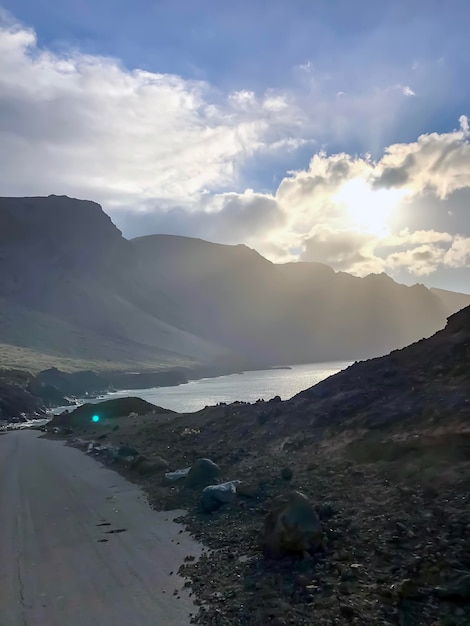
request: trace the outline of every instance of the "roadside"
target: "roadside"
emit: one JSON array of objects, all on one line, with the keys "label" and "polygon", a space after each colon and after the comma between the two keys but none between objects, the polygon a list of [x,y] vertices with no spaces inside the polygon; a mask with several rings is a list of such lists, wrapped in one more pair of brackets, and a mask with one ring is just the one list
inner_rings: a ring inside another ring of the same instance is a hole
[{"label": "roadside", "polygon": [[[93,424],[91,412],[75,423],[70,438],[81,438],[77,445],[85,448],[94,440],[89,452],[105,459],[109,449],[114,467],[145,487],[152,505],[158,509],[188,509],[183,519],[194,536],[213,549],[211,554],[183,568],[189,574],[200,605],[197,623],[215,626],[286,626],[327,626],[351,623],[363,626],[469,626],[470,620],[470,309],[452,316],[446,328],[429,339],[371,361],[358,363],[283,403],[278,397],[268,402],[211,407],[191,415],[155,414],[112,418]],[[275,562],[264,557],[260,543],[273,515],[281,537],[286,536],[288,515],[277,514],[274,497],[301,489],[315,506],[324,533],[323,549],[298,560],[288,556]],[[167,480],[164,472],[196,466],[200,458],[209,458],[221,468],[214,482],[239,481],[235,499],[209,514],[202,512],[201,488]],[[113,453],[118,445],[125,451],[124,456]]]},{"label": "roadside", "polygon": [[[189,466],[198,458],[209,457],[221,467],[219,482],[237,479],[243,481],[236,500],[209,515],[200,511],[200,491],[191,491],[165,479],[162,471],[147,476],[129,463],[113,464],[123,475],[142,485],[155,509],[185,508],[189,511],[180,518],[194,537],[215,551],[181,570],[190,577],[200,608],[196,623],[220,626],[291,624],[299,626],[343,624],[467,625],[470,618],[470,579],[459,580],[470,568],[470,430],[456,424],[445,431],[419,429],[405,433],[402,427],[378,434],[347,433],[317,442],[287,440],[280,442],[246,430],[260,419],[261,408],[253,404],[207,409],[195,415],[169,415],[120,418],[118,431],[94,426],[92,432],[75,432],[85,439],[118,446],[124,443],[150,460],[167,459],[172,470]],[[328,546],[324,552],[302,560],[265,561],[260,546],[264,520],[274,497],[298,488],[312,499],[322,520]],[[452,584],[463,585],[455,595]],[[227,432],[232,421],[232,437]]]},{"label": "roadside", "polygon": [[142,491],[117,474],[98,465],[94,459],[64,446],[62,442],[39,438],[37,431],[11,432],[0,438],[0,526],[2,530],[0,545],[0,621],[3,626],[17,626],[24,623],[30,626],[81,626],[86,623],[118,626],[167,624],[171,626],[187,626],[195,608],[183,578],[178,576],[178,569],[188,556],[198,558],[202,551],[201,546],[192,540],[173,519],[177,513],[158,513],[150,508]]}]

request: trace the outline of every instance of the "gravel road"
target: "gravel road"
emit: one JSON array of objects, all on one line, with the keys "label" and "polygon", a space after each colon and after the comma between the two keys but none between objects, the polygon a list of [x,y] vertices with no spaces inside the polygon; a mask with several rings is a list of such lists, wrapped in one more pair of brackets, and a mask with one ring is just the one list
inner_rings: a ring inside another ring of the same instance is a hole
[{"label": "gravel road", "polygon": [[104,468],[93,459],[57,441],[43,439],[35,431],[19,431],[0,435],[0,626],[187,626],[195,608],[177,571],[186,556],[200,556],[201,548],[172,521],[176,513],[158,513],[151,509],[141,491],[116,473]]}]

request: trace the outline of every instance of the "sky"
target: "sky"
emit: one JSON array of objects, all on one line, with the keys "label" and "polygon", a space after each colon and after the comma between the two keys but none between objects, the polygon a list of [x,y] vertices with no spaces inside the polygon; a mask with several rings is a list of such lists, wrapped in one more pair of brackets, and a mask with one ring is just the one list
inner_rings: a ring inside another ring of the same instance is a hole
[{"label": "sky", "polygon": [[470,292],[470,46],[468,42],[469,0],[315,0],[237,0],[99,0],[0,0],[0,196],[65,195],[98,201],[127,238],[154,233],[182,234],[230,244],[245,243],[275,262],[316,261],[358,275],[385,272],[399,281]]}]

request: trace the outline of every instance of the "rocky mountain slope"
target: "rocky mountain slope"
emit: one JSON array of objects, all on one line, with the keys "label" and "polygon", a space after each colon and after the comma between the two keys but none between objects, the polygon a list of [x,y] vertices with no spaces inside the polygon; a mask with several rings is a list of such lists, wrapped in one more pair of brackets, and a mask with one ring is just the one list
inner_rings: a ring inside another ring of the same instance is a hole
[{"label": "rocky mountain slope", "polygon": [[194,239],[165,235],[153,235],[131,241],[138,251],[141,264],[139,274],[145,278],[149,286],[164,292],[178,314],[172,321],[191,332],[248,355],[251,359],[272,363],[287,363],[365,358],[381,354],[427,336],[444,326],[447,310],[440,299],[422,285],[407,287],[396,283],[384,274],[358,278],[317,263],[291,263],[277,266],[244,245],[227,246]]},{"label": "rocky mountain slope", "polygon": [[[167,459],[171,470],[192,466],[197,458],[210,458],[220,466],[220,480],[242,480],[237,499],[209,515],[200,512],[201,492],[180,488],[158,474],[144,475],[130,465],[114,465],[145,487],[152,503],[158,508],[181,508],[189,511],[183,518],[194,535],[216,549],[196,563],[187,563],[183,569],[190,578],[201,608],[194,623],[222,626],[264,626],[268,624],[305,626],[330,624],[436,626],[467,626],[470,622],[470,394],[470,306],[449,318],[446,328],[431,337],[383,357],[357,363],[287,401],[270,400],[249,405],[242,403],[212,407],[191,415],[152,415],[114,420],[97,429],[88,418],[74,436],[115,445],[125,444],[149,459]],[[293,489],[302,491],[314,503],[322,524],[324,549],[301,560],[288,558],[273,562],[265,558],[260,547],[264,519],[273,509],[275,498],[288,494]]]},{"label": "rocky mountain slope", "polygon": [[0,298],[1,304],[0,343],[31,349],[36,353],[92,363],[98,370],[112,367],[129,368],[137,363],[144,367],[165,368],[172,365],[186,365],[216,358],[224,352],[222,348],[174,327],[154,313],[159,304],[154,302],[149,313],[147,293],[142,285],[135,281],[135,270],[138,260],[134,249],[96,203],[53,196],[46,198],[5,198],[0,200]]},{"label": "rocky mountain slope", "polygon": [[157,235],[127,241],[97,203],[51,195],[46,198],[0,198],[0,364],[36,371],[56,366],[64,370],[104,370],[139,371],[212,364],[228,369],[298,362],[355,359],[378,355],[426,336],[444,326],[448,311],[462,302],[442,299],[421,285],[410,287],[399,285],[384,274],[357,278],[316,263],[273,264],[245,246],[225,246],[188,238]]},{"label": "rocky mountain slope", "polygon": [[436,288],[431,288],[430,291],[439,297],[443,303],[449,315],[450,315],[470,305],[470,295]]}]

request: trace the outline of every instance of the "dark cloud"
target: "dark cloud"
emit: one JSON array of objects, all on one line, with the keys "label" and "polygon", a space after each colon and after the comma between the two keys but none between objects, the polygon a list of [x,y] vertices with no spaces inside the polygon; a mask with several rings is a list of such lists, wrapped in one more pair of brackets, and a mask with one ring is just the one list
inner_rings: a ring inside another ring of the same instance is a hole
[{"label": "dark cloud", "polygon": [[126,237],[130,238],[152,233],[174,234],[204,238],[223,243],[238,243],[265,236],[270,230],[282,226],[285,216],[274,199],[260,194],[225,194],[216,198],[221,206],[216,210],[190,210],[182,207],[178,207],[163,211],[157,207],[152,210],[139,212],[118,210],[112,213],[113,220]]},{"label": "dark cloud", "polygon": [[402,187],[409,181],[410,175],[410,169],[415,165],[415,159],[414,155],[410,154],[405,159],[403,164],[399,167],[388,167],[384,169],[381,175],[377,178],[373,179],[372,187],[376,189],[385,188]]},{"label": "dark cloud", "polygon": [[304,251],[301,256],[300,260],[307,261],[321,262],[330,265],[339,270],[350,269],[355,265],[369,261],[370,257],[365,250],[368,244],[374,241],[374,237],[366,233],[361,233],[353,231],[336,232],[328,231],[320,232],[311,237],[304,242]]}]

